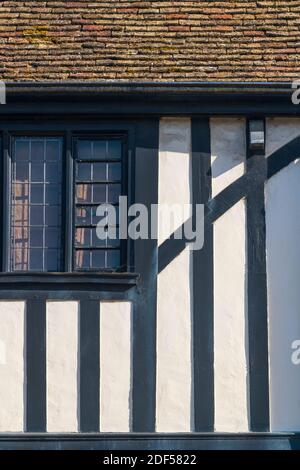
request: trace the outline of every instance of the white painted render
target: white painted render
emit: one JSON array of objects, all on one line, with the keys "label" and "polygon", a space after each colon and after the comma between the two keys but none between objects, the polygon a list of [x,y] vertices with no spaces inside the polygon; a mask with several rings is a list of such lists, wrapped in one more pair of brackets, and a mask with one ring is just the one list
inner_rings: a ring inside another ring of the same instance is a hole
[{"label": "white painted render", "polygon": [[[190,253],[187,248],[176,258],[158,275],[157,294],[157,382],[156,405],[156,431],[161,432],[191,431],[191,325],[191,276]],[[165,118],[160,120],[159,157],[159,204],[189,204],[191,200],[190,170],[191,146],[191,120],[184,118]],[[159,227],[159,245],[167,238],[171,231],[165,230],[160,220]],[[175,229],[184,222],[185,218],[178,218]]]},{"label": "white painted render", "polygon": [[6,301],[1,301],[0,304],[0,396],[0,432],[20,432],[24,430],[24,332],[24,302]]},{"label": "white painted render", "polygon": [[241,200],[214,224],[214,339],[215,399],[215,429],[220,432],[237,432],[248,431],[248,389],[247,376],[248,372],[247,353],[247,320],[245,286],[246,280],[245,263],[245,203]]},{"label": "white painted render", "polygon": [[100,430],[103,432],[126,432],[130,431],[131,397],[131,342],[132,310],[130,302],[101,302],[100,313]]},{"label": "white painted render", "polygon": [[[300,161],[296,161],[270,179],[266,186],[266,236],[269,327],[270,399],[271,431],[300,431],[300,366],[292,363],[292,342],[300,339],[300,242]],[[245,201],[241,200],[214,223],[214,332],[215,430],[219,432],[244,432],[249,430],[248,416],[249,412],[246,250],[247,231]],[[193,432],[192,399],[192,258],[187,247],[157,277],[157,357],[156,432]],[[130,302],[100,302],[100,432],[129,432],[131,427],[132,347],[132,306]],[[79,379],[78,374],[79,345],[78,336],[78,302],[60,301],[47,301],[47,432],[78,432]],[[0,301],[0,386],[0,432],[24,432],[26,382],[24,361],[26,348],[24,337],[25,323],[24,301]],[[160,123],[159,150],[159,204],[189,204],[191,199],[191,120],[187,118],[161,118]],[[212,193],[213,197],[244,174],[246,149],[245,134],[245,118],[216,117],[211,119],[212,179]],[[266,140],[267,156],[300,135],[300,118],[268,118],[266,124]],[[170,231],[161,221],[158,225],[158,244],[161,245],[171,232],[183,223],[187,217],[180,215]]]},{"label": "white painted render", "polygon": [[215,196],[241,176],[243,176],[245,164],[246,143],[245,118],[220,118],[216,117],[210,119],[211,143],[212,180],[212,195]]},{"label": "white painted render", "polygon": [[[300,323],[299,316],[300,294],[298,286],[299,272],[299,236],[300,232],[299,205],[300,196],[299,185],[300,164],[296,161],[270,179],[266,186],[265,194],[266,202],[266,235],[269,335],[270,397],[270,415],[272,431],[300,431],[300,403],[298,390],[300,383],[299,366],[292,364],[291,357],[293,352],[291,345],[294,340],[300,339]],[[266,155],[268,156],[300,135],[300,118],[275,117],[266,119]]]},{"label": "white painted render", "polygon": [[266,118],[266,156],[270,156],[274,152],[295,138],[300,135],[300,118],[278,117]]},{"label": "white painted render", "polygon": [[271,427],[272,431],[300,431],[300,365],[293,365],[291,358],[293,351],[292,342],[300,339],[300,291],[299,287],[300,273],[300,181],[300,161],[291,164],[269,180],[266,186],[266,233],[269,324],[270,370],[270,403]]},{"label": "white painted render", "polygon": [[[246,294],[245,290],[246,276],[246,233],[245,204],[243,199],[233,207],[214,223],[214,324],[215,416],[215,430],[221,432],[239,432],[248,431],[248,423],[247,344],[246,335],[247,327]],[[213,197],[237,179],[244,173],[245,161],[245,120],[234,118],[212,118],[211,124],[212,176],[212,193]]]},{"label": "white painted render", "polygon": [[78,302],[54,302],[47,302],[47,376],[47,431],[52,432],[78,432],[78,352]]},{"label": "white painted render", "polygon": [[[191,203],[191,193],[190,176],[191,168],[190,164],[191,152],[191,120],[186,118],[164,118],[160,120],[159,141],[159,169],[158,200],[159,206],[177,204],[182,205]],[[175,221],[174,226],[171,230],[167,230],[166,224],[164,224],[164,220],[159,220],[158,229],[158,243],[159,245],[188,218],[189,214],[184,217],[179,214]]]}]

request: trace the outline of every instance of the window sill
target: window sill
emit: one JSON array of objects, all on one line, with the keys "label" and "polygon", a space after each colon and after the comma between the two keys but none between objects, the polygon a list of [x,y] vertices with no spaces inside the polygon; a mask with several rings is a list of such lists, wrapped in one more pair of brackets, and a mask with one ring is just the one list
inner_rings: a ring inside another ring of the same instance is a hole
[{"label": "window sill", "polygon": [[0,273],[0,290],[50,290],[75,291],[120,290],[122,291],[127,290],[137,285],[139,277],[138,273],[83,273],[76,272],[72,273]]}]

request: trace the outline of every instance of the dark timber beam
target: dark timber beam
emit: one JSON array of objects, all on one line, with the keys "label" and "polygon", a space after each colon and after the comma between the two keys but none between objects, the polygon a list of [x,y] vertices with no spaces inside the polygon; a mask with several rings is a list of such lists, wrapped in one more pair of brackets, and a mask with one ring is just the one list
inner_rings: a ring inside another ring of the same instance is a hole
[{"label": "dark timber beam", "polygon": [[291,83],[265,83],[259,82],[247,83],[213,82],[209,83],[201,82],[176,82],[172,83],[164,82],[143,83],[109,82],[67,82],[11,83],[6,83],[7,97],[7,104],[0,106],[0,118],[24,119],[32,114],[49,119],[56,114],[62,117],[71,115],[96,117],[100,115],[111,116],[131,116],[187,115],[246,115],[254,117],[269,115],[288,115],[295,116],[300,115],[300,107],[292,103],[292,95],[294,91]]},{"label": "dark timber beam", "polygon": [[[193,323],[193,381],[194,431],[199,432],[208,432],[214,430],[214,358],[213,319],[214,315],[213,306],[213,224],[208,221],[204,226],[204,247],[200,250],[191,251],[193,259]],[[206,204],[211,197],[211,164],[210,131],[209,119],[205,118],[192,119],[192,191],[193,207],[197,204]]]}]

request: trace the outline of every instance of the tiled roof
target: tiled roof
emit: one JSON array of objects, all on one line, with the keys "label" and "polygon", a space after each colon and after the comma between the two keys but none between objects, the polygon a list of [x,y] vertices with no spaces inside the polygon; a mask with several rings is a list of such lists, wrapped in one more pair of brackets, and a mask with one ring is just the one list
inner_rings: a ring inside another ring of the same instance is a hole
[{"label": "tiled roof", "polygon": [[9,81],[82,80],[187,81],[288,81],[300,77],[300,0],[266,0],[198,1],[180,0],[164,1],[122,0],[24,1],[0,1],[0,79]]}]

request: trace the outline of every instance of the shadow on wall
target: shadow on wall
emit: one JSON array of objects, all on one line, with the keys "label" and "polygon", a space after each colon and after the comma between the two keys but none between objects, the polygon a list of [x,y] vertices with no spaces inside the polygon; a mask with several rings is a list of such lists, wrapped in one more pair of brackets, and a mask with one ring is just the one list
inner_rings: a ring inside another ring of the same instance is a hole
[{"label": "shadow on wall", "polygon": [[[212,118],[211,121],[212,147],[212,178],[216,178],[226,173],[239,165],[245,161],[246,149],[246,136],[245,131],[246,122],[244,118]],[[240,140],[244,138],[244,142]]]}]

